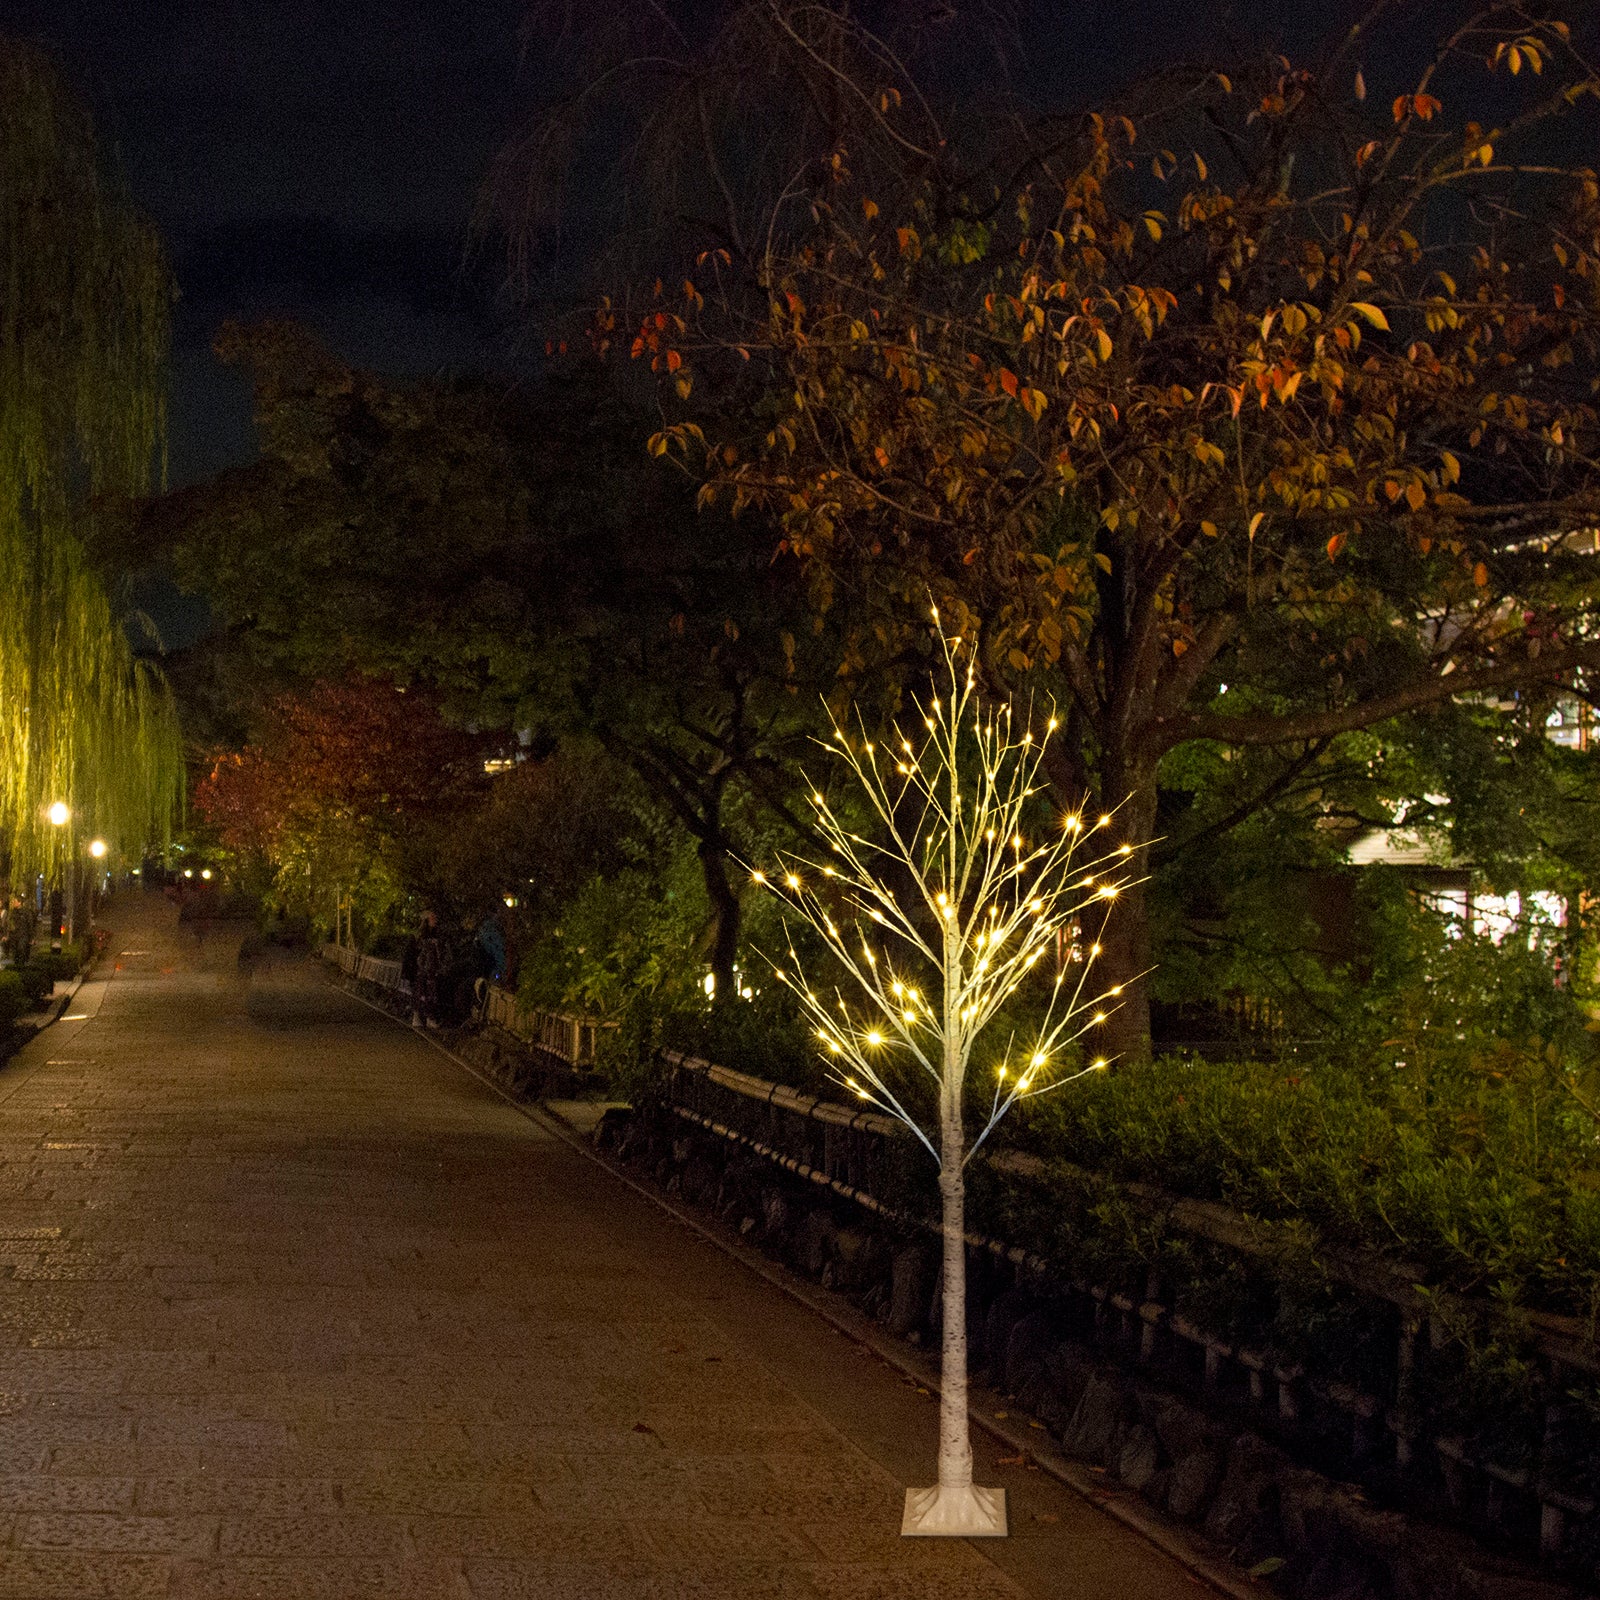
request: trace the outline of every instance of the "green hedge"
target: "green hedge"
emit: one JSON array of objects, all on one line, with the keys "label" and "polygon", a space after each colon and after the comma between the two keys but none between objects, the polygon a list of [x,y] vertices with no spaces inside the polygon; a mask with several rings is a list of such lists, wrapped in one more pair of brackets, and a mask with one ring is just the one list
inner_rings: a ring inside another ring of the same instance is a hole
[{"label": "green hedge", "polygon": [[55,981],[53,973],[33,959],[11,970],[20,983],[27,997],[29,1009],[36,1008],[50,995]]},{"label": "green hedge", "polygon": [[31,1006],[29,996],[22,980],[16,972],[8,969],[0,972],[0,1031],[7,1029]]},{"label": "green hedge", "polygon": [[69,981],[79,973],[83,963],[81,949],[76,943],[63,946],[59,951],[49,950],[37,952],[30,957],[29,964],[50,975],[53,981]]}]

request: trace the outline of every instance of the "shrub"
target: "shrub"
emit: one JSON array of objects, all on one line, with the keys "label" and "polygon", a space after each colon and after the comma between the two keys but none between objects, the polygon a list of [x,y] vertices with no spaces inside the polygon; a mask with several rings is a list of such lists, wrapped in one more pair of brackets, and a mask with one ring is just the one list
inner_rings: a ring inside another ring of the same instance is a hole
[{"label": "shrub", "polygon": [[21,978],[14,970],[0,971],[0,1030],[8,1029],[29,1007],[29,998]]},{"label": "shrub", "polygon": [[35,959],[12,969],[24,992],[30,1009],[38,1007],[52,993],[55,977]]},{"label": "shrub", "polygon": [[50,975],[53,981],[69,981],[78,974],[83,964],[81,950],[78,945],[64,945],[59,951],[49,950],[38,952],[31,957],[29,964]]}]

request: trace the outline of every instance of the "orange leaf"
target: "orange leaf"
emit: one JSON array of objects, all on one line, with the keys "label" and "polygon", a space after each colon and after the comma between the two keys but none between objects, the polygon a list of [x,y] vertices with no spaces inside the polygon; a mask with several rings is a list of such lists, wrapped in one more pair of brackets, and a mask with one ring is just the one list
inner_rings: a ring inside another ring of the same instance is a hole
[{"label": "orange leaf", "polygon": [[1478,562],[1473,569],[1473,579],[1475,586],[1481,589],[1487,587],[1489,582],[1489,574],[1486,565],[1482,562]]},{"label": "orange leaf", "polygon": [[1347,541],[1347,536],[1342,533],[1334,534],[1328,541],[1326,548],[1330,560],[1336,558]]},{"label": "orange leaf", "polygon": [[1008,369],[1002,368],[999,374],[999,380],[1002,388],[1008,396],[1015,398],[1019,390],[1019,381],[1015,373]]}]

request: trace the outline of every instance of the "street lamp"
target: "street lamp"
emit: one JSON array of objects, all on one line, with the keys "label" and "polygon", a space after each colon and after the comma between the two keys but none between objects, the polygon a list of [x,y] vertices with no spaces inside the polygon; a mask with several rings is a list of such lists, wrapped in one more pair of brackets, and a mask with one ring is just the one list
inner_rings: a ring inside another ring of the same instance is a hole
[{"label": "street lamp", "polygon": [[[63,898],[61,889],[51,890],[50,903],[50,933],[52,949],[59,949],[63,932],[62,913]],[[47,807],[45,814],[49,823],[56,828],[63,828],[71,817],[71,810],[65,801],[57,800]]]},{"label": "street lamp", "polygon": [[107,855],[108,847],[103,839],[96,838],[90,842],[88,847],[90,855],[97,860],[102,859]]}]

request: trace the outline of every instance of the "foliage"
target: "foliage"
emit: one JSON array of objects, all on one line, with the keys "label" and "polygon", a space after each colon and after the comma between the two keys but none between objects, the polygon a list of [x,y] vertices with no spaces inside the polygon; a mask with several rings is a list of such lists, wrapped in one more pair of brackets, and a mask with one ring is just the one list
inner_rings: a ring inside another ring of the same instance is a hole
[{"label": "foliage", "polygon": [[609,876],[628,864],[639,825],[639,795],[628,771],[598,749],[573,742],[542,756],[531,756],[493,778],[476,806],[414,841],[408,864],[421,890],[473,912],[504,906],[508,897],[516,902],[503,916],[525,936],[541,933],[558,921],[593,876]]},{"label": "foliage", "polygon": [[55,973],[47,966],[36,960],[31,959],[12,969],[20,983],[28,1002],[29,1009],[36,1009],[50,996],[56,979]]},{"label": "foliage", "polygon": [[660,863],[629,865],[608,877],[595,876],[578,893],[526,963],[522,996],[535,1005],[566,1006],[606,1018],[621,1016],[637,1003],[671,1010],[694,1002],[699,994],[697,963],[683,959],[705,926],[708,911],[692,851],[681,846]]},{"label": "foliage", "polygon": [[1533,953],[1440,935],[1410,970],[1378,974],[1368,1005],[1357,1007],[1344,1047],[1277,1062],[1218,1062],[1167,1056],[1140,1071],[1072,1090],[1030,1117],[1026,1139],[1033,1148],[1118,1179],[1135,1179],[1272,1219],[1310,1221],[1330,1240],[1396,1254],[1433,1283],[1464,1291],[1504,1293],[1522,1301],[1588,1317],[1600,1312],[1600,1110],[1593,1098],[1595,1041],[1578,1006],[1552,985],[1549,965]]},{"label": "foliage", "polygon": [[[1124,825],[1142,849],[1154,826],[1159,758],[1195,738],[1241,747],[1319,740],[1505,684],[1560,684],[1600,663],[1590,542],[1575,537],[1600,511],[1592,458],[1600,205],[1594,174],[1559,157],[1591,125],[1597,82],[1564,22],[1487,0],[1464,6],[1435,55],[1385,64],[1404,92],[1369,99],[1353,51],[1387,52],[1381,7],[1313,69],[1273,59],[1171,85],[1165,112],[1142,129],[1118,113],[1090,116],[1021,189],[973,192],[935,163],[919,198],[884,208],[840,151],[833,185],[813,201],[813,235],[762,259],[763,313],[750,315],[718,250],[631,330],[631,347],[689,407],[703,378],[714,400],[658,432],[651,447],[684,462],[709,500],[764,509],[825,600],[844,584],[879,596],[879,626],[898,642],[928,589],[962,627],[983,629],[986,669],[998,682],[1043,668],[1072,707],[1060,799],[1128,800]],[[1129,982],[1150,963],[1143,907],[1133,895],[1107,950]],[[760,405],[716,409],[716,396],[755,385]],[[603,347],[620,336],[609,307],[596,328]]]},{"label": "foliage", "polygon": [[0,1034],[10,1028],[15,1021],[29,1009],[30,1001],[22,979],[13,969],[0,970]]},{"label": "foliage", "polygon": [[195,808],[228,848],[270,864],[275,901],[292,913],[331,921],[335,893],[350,896],[368,933],[381,930],[397,916],[409,892],[402,858],[412,829],[434,822],[447,826],[482,793],[485,740],[445,725],[434,702],[418,692],[406,694],[370,678],[325,683],[275,701],[257,744],[220,756],[194,793]]},{"label": "foliage", "polygon": [[528,393],[488,382],[396,384],[346,366],[292,325],[224,329],[218,351],[252,371],[264,455],[259,463],[150,505],[128,535],[137,552],[168,555],[187,581],[205,590],[228,626],[227,645],[267,684],[358,670],[430,687],[460,719],[516,731],[541,755],[559,740],[600,746],[649,790],[694,839],[717,924],[710,960],[727,990],[738,947],[740,906],[728,863],[749,841],[730,832],[730,814],[752,795],[769,811],[783,809],[790,748],[815,718],[815,690],[830,683],[831,651],[805,623],[793,575],[772,564],[766,537],[695,514],[688,489],[642,452],[643,415],[590,367],[561,367]]},{"label": "foliage", "polygon": [[[0,859],[12,872],[55,871],[75,857],[77,836],[86,827],[132,855],[164,836],[180,799],[183,771],[175,716],[164,685],[150,667],[138,662],[82,547],[91,500],[142,491],[164,436],[163,372],[172,286],[160,242],[104,171],[87,113],[49,59],[30,47],[0,36],[0,270],[7,288],[0,301],[0,542]],[[70,806],[75,827],[51,827],[44,812],[56,800]]]}]

